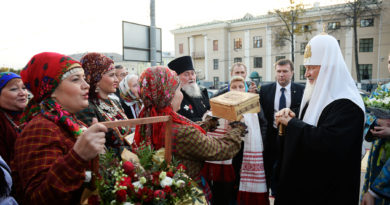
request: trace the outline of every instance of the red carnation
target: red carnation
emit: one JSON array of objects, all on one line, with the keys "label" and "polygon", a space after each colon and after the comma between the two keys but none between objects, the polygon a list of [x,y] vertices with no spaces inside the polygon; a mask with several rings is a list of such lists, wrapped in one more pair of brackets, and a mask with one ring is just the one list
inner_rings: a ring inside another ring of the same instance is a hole
[{"label": "red carnation", "polygon": [[187,169],[185,165],[181,164],[180,163],[177,167],[178,170],[182,170],[185,171]]},{"label": "red carnation", "polygon": [[148,202],[152,201],[153,197],[153,191],[150,189],[146,187],[142,187],[144,188],[140,188],[137,193],[137,197],[140,198],[146,202]]},{"label": "red carnation", "polygon": [[122,189],[120,191],[119,189],[116,193],[116,200],[121,203],[126,201],[127,194],[126,190]]},{"label": "red carnation", "polygon": [[165,192],[162,190],[158,190],[154,191],[154,198],[165,199]]},{"label": "red carnation", "polygon": [[160,182],[159,177],[160,173],[158,170],[157,172],[153,172],[152,175],[152,183],[157,186],[161,183]]},{"label": "red carnation", "polygon": [[99,205],[100,204],[99,201],[99,197],[97,195],[93,195],[89,197],[88,200],[88,205]]},{"label": "red carnation", "polygon": [[167,186],[165,186],[163,190],[166,194],[170,194],[172,191],[171,187]]},{"label": "red carnation", "polygon": [[129,161],[127,161],[123,163],[122,168],[124,169],[124,173],[128,175],[128,176],[132,176],[134,172],[134,168],[135,169],[133,164]]},{"label": "red carnation", "polygon": [[167,176],[173,178],[174,175],[172,171],[168,171],[166,174]]},{"label": "red carnation", "polygon": [[128,187],[128,186],[132,185],[131,178],[129,177],[122,177],[119,184],[120,186],[124,186]]}]

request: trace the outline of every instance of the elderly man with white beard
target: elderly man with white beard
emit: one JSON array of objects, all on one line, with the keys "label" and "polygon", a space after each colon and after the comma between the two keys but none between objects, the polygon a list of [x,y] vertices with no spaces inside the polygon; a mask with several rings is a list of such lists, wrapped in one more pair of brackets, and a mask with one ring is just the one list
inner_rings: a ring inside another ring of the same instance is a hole
[{"label": "elderly man with white beard", "polygon": [[181,90],[183,94],[183,100],[181,104],[180,109],[178,113],[195,122],[198,121],[202,121],[202,117],[206,111],[210,109],[209,99],[207,89],[201,89],[196,82],[196,74],[193,65],[192,60],[190,56],[182,56],[171,61],[168,65],[169,68],[177,73],[179,77],[181,85]]},{"label": "elderly man with white beard", "polygon": [[306,69],[307,86],[304,92],[299,117],[295,119],[295,114],[290,109],[286,108],[276,113],[276,122],[285,126],[285,132],[279,182],[274,205],[294,204],[307,205],[343,205],[358,204],[359,197],[360,165],[363,128],[364,124],[364,104],[353,79],[347,68],[337,41],[333,36],[322,34],[312,38],[305,49],[304,62]]}]

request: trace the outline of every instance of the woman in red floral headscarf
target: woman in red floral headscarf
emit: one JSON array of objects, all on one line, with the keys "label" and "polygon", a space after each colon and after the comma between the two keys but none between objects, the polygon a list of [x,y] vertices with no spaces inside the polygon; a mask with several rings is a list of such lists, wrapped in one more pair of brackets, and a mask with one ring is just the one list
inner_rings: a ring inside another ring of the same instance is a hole
[{"label": "woman in red floral headscarf", "polygon": [[92,160],[104,150],[105,136],[107,129],[104,125],[97,123],[86,129],[83,123],[77,120],[74,114],[80,110],[88,106],[88,92],[89,86],[84,79],[84,72],[79,62],[62,54],[46,52],[35,55],[21,72],[22,79],[25,85],[34,95],[24,112],[22,119],[26,124],[20,136],[16,139],[14,165],[19,177],[24,196],[22,202],[29,204],[79,204],[84,182],[91,182],[91,174],[86,170],[92,170]]},{"label": "woman in red floral headscarf", "polygon": [[[199,174],[205,160],[221,160],[230,159],[239,151],[241,142],[240,136],[244,136],[245,126],[238,125],[227,132],[225,136],[218,139],[213,137],[208,137],[205,133],[210,127],[210,123],[205,122],[200,126],[186,118],[176,113],[180,106],[183,96],[180,90],[179,80],[175,72],[166,67],[153,67],[145,70],[140,77],[140,94],[145,106],[138,117],[150,117],[168,115],[172,117],[173,125],[173,155],[187,167],[187,174],[201,184],[207,196],[210,196],[206,185]],[[152,124],[142,125],[137,126],[134,140],[135,142],[134,147],[138,146],[144,141],[155,149],[163,148],[164,142],[164,123],[156,123]]]}]

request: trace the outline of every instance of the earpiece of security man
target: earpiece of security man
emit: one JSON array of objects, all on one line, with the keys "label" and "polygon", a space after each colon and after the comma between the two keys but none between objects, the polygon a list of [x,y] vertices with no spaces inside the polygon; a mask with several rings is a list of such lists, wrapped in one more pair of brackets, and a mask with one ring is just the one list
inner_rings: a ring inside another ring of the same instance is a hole
[{"label": "earpiece of security man", "polygon": [[353,79],[347,68],[337,41],[334,37],[324,34],[320,34],[311,39],[305,50],[304,63],[306,70],[305,76],[307,81],[298,118],[294,118],[297,114],[286,108],[276,113],[276,123],[286,125],[278,190],[275,200],[275,205],[286,204],[314,204],[318,205],[327,204],[358,204],[359,197],[360,163],[364,117],[364,104]]}]

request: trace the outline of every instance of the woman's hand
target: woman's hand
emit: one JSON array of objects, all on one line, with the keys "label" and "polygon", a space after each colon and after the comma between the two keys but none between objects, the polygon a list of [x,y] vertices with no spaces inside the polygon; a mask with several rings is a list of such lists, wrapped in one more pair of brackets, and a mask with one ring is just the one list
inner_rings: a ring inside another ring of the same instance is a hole
[{"label": "woman's hand", "polygon": [[74,151],[83,159],[86,161],[90,160],[96,157],[99,153],[103,153],[104,152],[105,144],[105,133],[109,129],[102,124],[98,123],[97,119],[93,117],[92,125],[84,132],[83,132],[81,136],[79,136],[74,146],[73,147]]},{"label": "woman's hand", "polygon": [[296,116],[295,113],[288,108],[285,108],[279,111],[275,114],[275,120],[277,127],[280,124],[282,124],[286,126],[291,119]]},{"label": "woman's hand", "polygon": [[250,85],[249,89],[248,87],[248,92],[255,93],[259,92],[257,90],[257,88],[255,82],[251,82]]},{"label": "woman's hand", "polygon": [[387,139],[390,139],[390,127],[388,126],[375,126],[374,129],[372,129],[370,130],[373,136],[376,137]]}]

